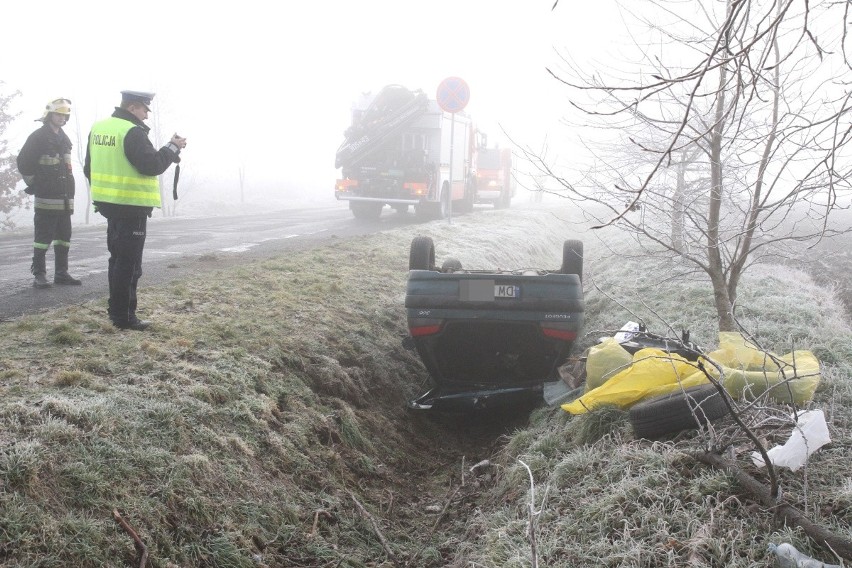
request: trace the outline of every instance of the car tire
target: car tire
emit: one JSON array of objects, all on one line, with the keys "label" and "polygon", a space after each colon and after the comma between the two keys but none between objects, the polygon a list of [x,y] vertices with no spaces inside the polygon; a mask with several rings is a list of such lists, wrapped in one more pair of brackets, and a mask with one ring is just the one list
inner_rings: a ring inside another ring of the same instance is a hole
[{"label": "car tire", "polygon": [[435,265],[435,253],[434,242],[430,237],[418,236],[413,239],[410,246],[409,265],[409,270],[433,270]]},{"label": "car tire", "polygon": [[447,258],[442,264],[441,268],[441,272],[445,273],[459,271],[463,269],[462,263],[458,259],[454,258]]},{"label": "car tire", "polygon": [[579,240],[570,239],[563,242],[563,250],[562,263],[560,271],[563,274],[577,274],[581,282],[583,278],[582,274],[583,270],[583,242]]},{"label": "car tire", "polygon": [[690,387],[643,401],[630,408],[629,417],[636,438],[656,439],[688,429],[694,429],[725,416],[728,412],[728,407],[715,385],[709,384]]}]

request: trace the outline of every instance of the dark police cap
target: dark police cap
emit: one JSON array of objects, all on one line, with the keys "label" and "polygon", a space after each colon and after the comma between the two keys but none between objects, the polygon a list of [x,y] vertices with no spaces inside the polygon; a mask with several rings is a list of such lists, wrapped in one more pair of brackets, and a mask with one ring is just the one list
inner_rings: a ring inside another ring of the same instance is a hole
[{"label": "dark police cap", "polygon": [[123,102],[134,102],[144,104],[150,111],[150,106],[155,94],[151,93],[138,91],[125,90],[121,92]]}]

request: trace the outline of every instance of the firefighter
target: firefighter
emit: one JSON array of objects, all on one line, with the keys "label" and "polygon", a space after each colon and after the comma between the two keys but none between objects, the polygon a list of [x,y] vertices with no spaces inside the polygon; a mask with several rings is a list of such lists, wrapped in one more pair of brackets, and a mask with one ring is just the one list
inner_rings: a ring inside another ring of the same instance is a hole
[{"label": "firefighter", "polygon": [[66,124],[71,112],[71,100],[60,98],[48,103],[40,120],[44,124],[29,136],[17,157],[17,167],[27,186],[25,192],[34,196],[34,244],[31,271],[34,276],[33,287],[46,288],[52,286],[46,277],[46,252],[53,243],[55,266],[53,283],[61,285],[80,285],[81,281],[71,276],[68,271],[68,258],[72,231],[71,218],[74,208],[75,185],[71,163],[72,144],[62,128]]},{"label": "firefighter", "polygon": [[142,274],[142,257],[146,234],[147,218],[151,216],[153,208],[162,206],[157,176],[165,172],[172,164],[180,161],[179,153],[186,145],[186,139],[175,134],[168,143],[156,151],[148,137],[149,128],[144,122],[148,117],[154,93],[135,91],[122,91],[121,103],[109,117],[94,124],[89,135],[84,168],[84,174],[89,181],[95,211],[107,218],[107,247],[110,254],[108,265],[109,293],[108,313],[113,325],[120,329],[145,330],[151,323],[136,317],[138,281]]}]

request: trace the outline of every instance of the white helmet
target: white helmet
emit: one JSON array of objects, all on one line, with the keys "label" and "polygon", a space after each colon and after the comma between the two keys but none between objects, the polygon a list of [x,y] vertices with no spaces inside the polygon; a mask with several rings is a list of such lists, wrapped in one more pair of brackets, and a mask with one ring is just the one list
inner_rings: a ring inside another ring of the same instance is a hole
[{"label": "white helmet", "polygon": [[49,113],[55,113],[70,117],[71,111],[71,101],[64,98],[60,98],[51,101],[45,106],[45,110],[41,120],[46,119]]}]

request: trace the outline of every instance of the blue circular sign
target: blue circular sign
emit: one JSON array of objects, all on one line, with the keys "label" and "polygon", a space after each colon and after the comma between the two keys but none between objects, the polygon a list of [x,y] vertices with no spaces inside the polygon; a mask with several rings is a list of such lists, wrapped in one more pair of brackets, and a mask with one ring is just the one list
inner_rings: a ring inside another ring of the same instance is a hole
[{"label": "blue circular sign", "polygon": [[436,98],[439,105],[444,112],[454,113],[462,111],[469,102],[470,94],[470,90],[466,82],[462,79],[458,77],[448,77],[442,81],[438,87]]}]

